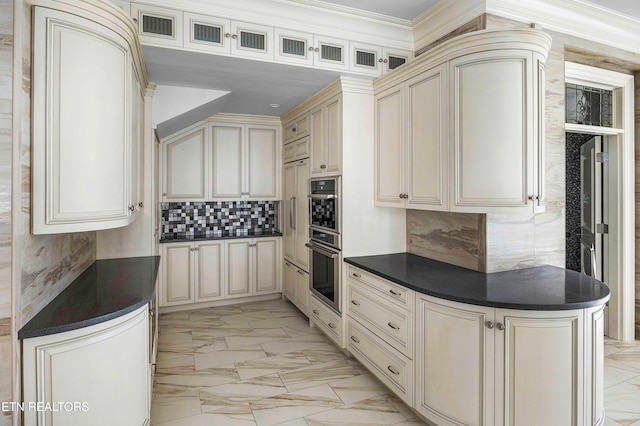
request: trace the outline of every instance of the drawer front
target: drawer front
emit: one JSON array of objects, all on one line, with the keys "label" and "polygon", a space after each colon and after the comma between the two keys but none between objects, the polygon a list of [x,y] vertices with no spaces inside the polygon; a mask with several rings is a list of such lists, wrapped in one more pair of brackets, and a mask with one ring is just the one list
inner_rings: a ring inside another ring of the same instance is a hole
[{"label": "drawer front", "polygon": [[296,144],[294,143],[290,143],[286,145],[285,145],[283,149],[283,162],[288,162],[292,161],[296,159]]},{"label": "drawer front", "polygon": [[352,318],[347,318],[347,347],[352,354],[406,403],[413,407],[413,362],[396,351]]},{"label": "drawer front", "polygon": [[364,325],[397,350],[409,358],[413,358],[413,314],[400,308],[368,290],[366,285],[350,280],[347,285],[348,304],[347,313]]},{"label": "drawer front", "polygon": [[293,129],[296,129],[296,125],[295,121],[289,123],[284,126],[284,142],[286,143],[294,141],[296,138],[296,131]]},{"label": "drawer front", "polygon": [[295,151],[295,159],[302,159],[310,157],[310,142],[309,144],[310,137],[308,136],[293,143]]},{"label": "drawer front", "polygon": [[305,136],[309,134],[309,114],[308,112],[295,119],[295,132],[297,138]]},{"label": "drawer front", "polygon": [[342,321],[340,316],[325,306],[322,302],[318,301],[315,297],[311,296],[310,299],[310,306],[311,310],[310,314],[310,318],[312,322],[323,329],[329,337],[335,341],[338,346],[343,347],[342,340]]},{"label": "drawer front", "polygon": [[377,293],[384,296],[388,300],[397,305],[409,310],[412,313],[414,309],[415,297],[415,292],[412,290],[401,286],[384,279],[378,277],[353,266],[349,264],[348,269],[348,278],[351,280],[360,282],[369,286]]}]

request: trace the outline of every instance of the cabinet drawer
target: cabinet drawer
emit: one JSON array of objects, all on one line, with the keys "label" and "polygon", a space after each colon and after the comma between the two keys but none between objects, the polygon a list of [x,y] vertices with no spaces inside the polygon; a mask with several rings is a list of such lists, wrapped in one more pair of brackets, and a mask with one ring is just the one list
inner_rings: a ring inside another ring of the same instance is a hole
[{"label": "cabinet drawer", "polygon": [[284,127],[284,143],[286,144],[308,135],[309,133],[309,114],[308,112],[287,123]]},{"label": "cabinet drawer", "polygon": [[387,302],[384,298],[370,292],[364,284],[350,280],[348,280],[347,288],[348,302],[347,313],[364,325],[394,348],[409,358],[413,359],[413,314]]},{"label": "cabinet drawer", "polygon": [[309,150],[309,135],[297,141],[289,143],[284,146],[283,153],[283,162],[288,162],[306,158],[310,157]]},{"label": "cabinet drawer", "polygon": [[342,340],[342,320],[340,316],[325,306],[322,302],[318,301],[315,297],[311,296],[310,301],[310,305],[311,313],[310,317],[311,321],[325,331],[327,335],[335,341],[338,346],[343,347]]},{"label": "cabinet drawer", "polygon": [[383,295],[385,299],[412,312],[414,309],[415,295],[414,291],[373,275],[353,266],[349,265],[348,268],[348,279],[366,284],[377,294]]},{"label": "cabinet drawer", "polygon": [[400,354],[353,319],[347,317],[347,349],[377,377],[384,383],[405,402],[411,407],[413,403],[413,362]]}]

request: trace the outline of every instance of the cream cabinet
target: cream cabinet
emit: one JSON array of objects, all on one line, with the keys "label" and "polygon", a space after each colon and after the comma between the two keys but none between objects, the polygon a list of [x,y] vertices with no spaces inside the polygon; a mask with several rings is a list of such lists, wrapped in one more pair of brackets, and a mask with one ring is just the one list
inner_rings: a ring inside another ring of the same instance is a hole
[{"label": "cream cabinet", "polygon": [[545,61],[550,45],[549,36],[537,30],[511,30],[507,31],[484,31],[457,37],[441,44],[400,69],[375,81],[376,119],[375,202],[380,206],[461,212],[494,213],[538,212],[544,209],[544,93]]},{"label": "cream cabinet", "polygon": [[227,283],[225,294],[226,299],[276,293],[281,291],[281,286],[279,280],[279,238],[267,238],[251,239],[225,240]]},{"label": "cream cabinet", "polygon": [[447,68],[442,65],[419,74],[408,80],[376,94],[375,117],[375,195],[376,205],[390,207],[399,207],[415,209],[444,210],[448,208],[448,144],[447,109],[448,89]]},{"label": "cream cabinet", "polygon": [[285,164],[283,168],[284,182],[284,201],[281,209],[284,219],[283,237],[284,241],[284,258],[293,263],[301,269],[308,272],[309,268],[309,250],[305,245],[309,239],[308,228],[309,204],[307,196],[308,192],[309,164],[308,159],[305,159]]},{"label": "cream cabinet", "polygon": [[278,187],[278,175],[279,153],[278,129],[274,127],[251,125],[244,125],[220,123],[213,123],[210,128],[211,140],[211,199],[217,199],[245,197],[249,199],[277,199],[279,194]]},{"label": "cream cabinet", "polygon": [[198,125],[164,141],[161,146],[163,178],[162,201],[197,201],[206,199],[209,191],[207,178],[210,165],[207,160],[209,156],[208,131],[207,125]]},{"label": "cream cabinet", "polygon": [[341,95],[336,95],[314,108],[310,112],[310,135],[311,167],[310,174],[312,177],[329,175],[337,175],[341,173],[342,161],[342,116]]},{"label": "cream cabinet", "polygon": [[355,42],[350,42],[351,54],[350,71],[377,76],[387,73],[408,62],[413,56],[412,51],[390,49],[379,46]]},{"label": "cream cabinet", "polygon": [[106,426],[132,424],[139,425],[150,424],[150,399],[151,389],[149,359],[149,327],[148,306],[146,305],[130,313],[102,323],[71,331],[26,339],[22,342],[23,366],[23,388],[25,404],[37,402],[55,408],[46,410],[24,409],[24,424],[28,426],[49,425],[81,426],[86,425]]},{"label": "cream cabinet", "polygon": [[217,300],[224,298],[225,267],[225,247],[222,241],[205,241],[194,243],[167,243],[162,245],[162,259],[160,297],[160,306],[169,306]]},{"label": "cream cabinet", "polygon": [[99,19],[84,18],[81,4],[72,11],[65,12],[49,7],[33,7],[33,97],[32,122],[33,126],[32,191],[32,232],[36,234],[66,233],[115,228],[127,225],[135,219],[141,201],[139,184],[141,135],[140,126],[144,107],[141,101],[141,89],[146,87],[146,78],[134,30],[126,16],[117,8],[107,8]]},{"label": "cream cabinet", "polygon": [[309,316],[310,291],[309,286],[309,277],[308,273],[285,260],[283,277],[284,281],[284,296],[290,301],[305,315]]},{"label": "cream cabinet", "polygon": [[294,141],[301,139],[309,134],[309,112],[306,112],[287,123],[283,127],[283,143],[286,145]]},{"label": "cream cabinet", "polygon": [[327,306],[312,294],[311,293],[309,306],[310,312],[309,319],[314,326],[318,326],[320,330],[340,347],[344,347],[343,339],[344,335],[343,328],[344,324],[342,316]]}]

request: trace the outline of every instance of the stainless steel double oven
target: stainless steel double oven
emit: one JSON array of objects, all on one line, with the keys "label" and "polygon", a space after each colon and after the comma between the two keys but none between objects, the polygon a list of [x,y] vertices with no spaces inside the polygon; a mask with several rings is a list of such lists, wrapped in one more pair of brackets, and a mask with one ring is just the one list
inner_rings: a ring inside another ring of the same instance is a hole
[{"label": "stainless steel double oven", "polygon": [[341,246],[340,223],[340,177],[331,177],[327,178],[314,178],[309,180],[309,231],[310,241],[306,246],[311,250],[310,263],[310,289],[312,293],[333,310],[340,313],[340,256]]}]

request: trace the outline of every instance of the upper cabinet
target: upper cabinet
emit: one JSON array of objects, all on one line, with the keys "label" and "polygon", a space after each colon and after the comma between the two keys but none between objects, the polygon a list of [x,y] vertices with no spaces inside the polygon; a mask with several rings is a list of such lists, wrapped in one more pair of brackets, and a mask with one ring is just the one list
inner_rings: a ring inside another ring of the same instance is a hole
[{"label": "upper cabinet", "polygon": [[275,200],[280,198],[280,121],[276,119],[226,115],[220,114],[211,118],[209,122],[201,123],[162,141],[163,201],[203,201],[236,199],[255,200]]},{"label": "upper cabinet", "polygon": [[543,158],[544,80],[544,65],[550,45],[550,36],[535,30],[513,30],[509,31],[482,31],[458,37],[442,44],[392,75],[382,77],[375,82],[376,126],[375,200],[377,205],[417,209],[483,213],[536,212],[543,210],[543,189],[544,175]]},{"label": "upper cabinet", "polygon": [[118,7],[106,4],[100,18],[82,9],[84,2],[61,11],[50,5],[34,8],[33,35],[33,69],[32,94],[33,150],[32,185],[33,200],[32,233],[37,234],[64,233],[114,228],[132,223],[142,205],[142,172],[144,91],[146,87],[146,76],[137,37],[128,17]]},{"label": "upper cabinet", "polygon": [[338,175],[341,173],[342,155],[342,116],[341,95],[336,95],[314,108],[310,112],[310,139],[311,161],[311,177],[317,177],[327,175]]}]

